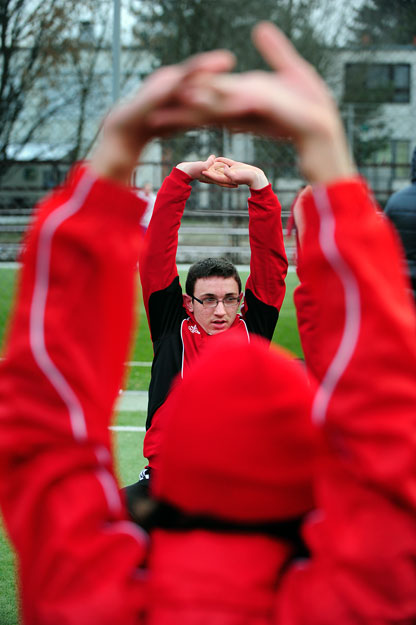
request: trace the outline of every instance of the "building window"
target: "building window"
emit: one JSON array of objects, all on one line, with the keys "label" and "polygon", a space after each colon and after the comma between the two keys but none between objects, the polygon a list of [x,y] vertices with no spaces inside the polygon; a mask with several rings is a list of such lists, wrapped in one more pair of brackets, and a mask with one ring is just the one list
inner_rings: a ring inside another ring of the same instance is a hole
[{"label": "building window", "polygon": [[378,168],[390,168],[392,172],[392,177],[398,179],[408,179],[410,176],[410,141],[403,139],[395,139],[387,142],[383,147],[372,153],[370,157],[364,159],[364,164],[367,165]]},{"label": "building window", "polygon": [[410,140],[393,140],[393,157],[396,168],[396,178],[406,179],[410,177]]},{"label": "building window", "polygon": [[36,167],[32,166],[25,166],[23,169],[23,180],[26,182],[32,183],[37,182],[38,178],[37,170]]},{"label": "building window", "polygon": [[398,103],[410,103],[410,64],[355,63],[355,64],[348,63],[345,67],[345,101],[350,102]]}]

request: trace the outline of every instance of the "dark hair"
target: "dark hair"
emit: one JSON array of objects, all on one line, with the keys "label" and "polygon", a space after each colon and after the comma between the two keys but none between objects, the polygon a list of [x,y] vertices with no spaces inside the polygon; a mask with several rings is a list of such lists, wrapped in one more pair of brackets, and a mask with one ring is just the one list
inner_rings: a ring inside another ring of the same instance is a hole
[{"label": "dark hair", "polygon": [[239,293],[241,292],[241,279],[236,267],[228,260],[224,258],[213,258],[209,257],[201,260],[194,263],[189,269],[186,281],[186,293],[192,297],[194,293],[195,281],[200,278],[216,277],[227,278],[231,277],[235,279],[238,285]]}]

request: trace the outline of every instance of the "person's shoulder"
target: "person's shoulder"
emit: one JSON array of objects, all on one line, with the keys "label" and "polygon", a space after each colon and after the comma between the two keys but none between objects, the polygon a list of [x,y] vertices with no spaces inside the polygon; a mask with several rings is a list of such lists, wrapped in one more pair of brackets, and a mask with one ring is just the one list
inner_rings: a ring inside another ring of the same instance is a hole
[{"label": "person's shoulder", "polygon": [[405,211],[416,211],[416,184],[411,184],[396,192],[391,195],[386,204],[385,211],[386,214],[396,211],[404,210]]}]

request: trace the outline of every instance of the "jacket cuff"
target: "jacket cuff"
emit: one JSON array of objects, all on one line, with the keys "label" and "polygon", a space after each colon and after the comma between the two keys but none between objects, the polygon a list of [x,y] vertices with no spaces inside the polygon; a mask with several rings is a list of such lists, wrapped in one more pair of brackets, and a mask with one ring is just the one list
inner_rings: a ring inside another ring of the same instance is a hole
[{"label": "jacket cuff", "polygon": [[258,201],[263,195],[269,195],[271,191],[273,194],[271,183],[270,183],[260,189],[252,189],[250,186],[250,191],[251,195],[250,197]]},{"label": "jacket cuff", "polygon": [[89,195],[89,210],[98,209],[104,214],[110,212],[112,219],[124,221],[131,221],[138,223],[146,207],[146,202],[137,196],[133,189],[122,184],[107,178],[98,176],[87,162],[79,162],[71,168],[64,184],[63,189],[67,188],[69,192],[75,187],[83,176],[89,176],[94,182]]},{"label": "jacket cuff", "polygon": [[186,173],[176,167],[174,167],[169,175],[169,177],[177,181],[178,182],[182,182],[188,184],[194,179],[191,177]]}]

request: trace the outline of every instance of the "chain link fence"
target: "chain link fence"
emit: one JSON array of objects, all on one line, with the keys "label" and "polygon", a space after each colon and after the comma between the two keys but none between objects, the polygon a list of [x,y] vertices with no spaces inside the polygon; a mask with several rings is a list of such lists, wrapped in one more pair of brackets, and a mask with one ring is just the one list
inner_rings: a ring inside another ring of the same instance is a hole
[{"label": "chain link fence", "polygon": [[[184,160],[200,160],[212,153],[251,163],[263,169],[268,177],[282,204],[284,225],[287,219],[294,196],[304,182],[297,168],[296,155],[292,146],[247,134],[232,135],[222,130],[190,131],[171,140],[153,142],[138,168],[133,183],[137,188],[149,181],[156,192],[173,166]],[[409,163],[412,146],[409,139],[391,139],[385,126],[380,133],[381,123],[379,119],[374,120],[375,111],[368,108],[345,106],[342,112],[351,149],[355,154],[360,173],[367,179],[380,205],[384,205],[390,194],[405,184],[410,175]],[[0,261],[16,261],[23,233],[37,202],[49,191],[64,180],[71,164],[63,161],[37,161],[17,161],[11,167],[0,188]],[[195,184],[185,212],[184,224],[219,225],[229,227],[246,226],[247,218],[246,202],[247,189],[227,190],[211,185]]]}]

